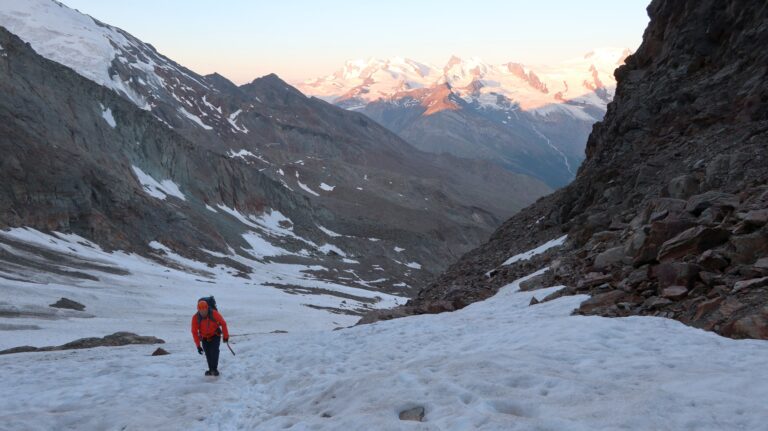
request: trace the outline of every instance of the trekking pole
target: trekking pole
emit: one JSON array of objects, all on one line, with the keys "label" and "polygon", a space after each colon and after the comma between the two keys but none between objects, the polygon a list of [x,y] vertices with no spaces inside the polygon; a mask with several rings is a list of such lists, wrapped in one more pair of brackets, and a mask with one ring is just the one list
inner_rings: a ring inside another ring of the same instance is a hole
[{"label": "trekking pole", "polygon": [[234,357],[235,355],[235,353],[231,347],[228,341],[227,340],[226,344],[230,351],[233,355]]}]

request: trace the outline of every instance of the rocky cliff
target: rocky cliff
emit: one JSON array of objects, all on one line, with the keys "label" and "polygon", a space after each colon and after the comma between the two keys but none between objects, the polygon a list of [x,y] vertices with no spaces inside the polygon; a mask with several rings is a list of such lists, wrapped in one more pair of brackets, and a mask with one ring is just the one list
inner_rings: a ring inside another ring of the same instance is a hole
[{"label": "rocky cliff", "polygon": [[[468,253],[410,302],[408,307],[366,319],[385,318],[408,314],[451,310],[488,297],[515,278],[545,266],[552,268],[547,274],[526,284],[524,288],[560,284],[566,287],[549,298],[566,294],[589,293],[593,296],[574,312],[607,316],[650,315],[667,317],[730,337],[768,339],[768,133],[768,5],[763,2],[706,0],[698,1],[654,0],[647,9],[651,20],[638,50],[616,71],[617,91],[604,120],[594,126],[586,148],[586,159],[572,185],[542,199],[506,222],[486,244]],[[508,259],[514,255],[567,234],[565,244],[531,257]]]}]

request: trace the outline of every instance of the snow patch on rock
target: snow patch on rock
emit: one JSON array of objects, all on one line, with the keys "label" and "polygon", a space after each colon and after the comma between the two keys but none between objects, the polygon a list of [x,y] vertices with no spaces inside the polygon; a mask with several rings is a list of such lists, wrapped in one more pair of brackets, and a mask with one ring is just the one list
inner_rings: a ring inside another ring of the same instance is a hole
[{"label": "snow patch on rock", "polygon": [[316,192],[303,183],[301,181],[297,180],[297,183],[300,188],[310,194],[319,197],[320,195]]},{"label": "snow patch on rock", "polygon": [[179,106],[178,110],[183,116],[191,120],[195,123],[201,127],[206,130],[213,130],[213,127],[210,126],[206,124],[197,116],[191,113],[184,108]]},{"label": "snow patch on rock", "polygon": [[327,235],[331,237],[340,237],[344,235],[342,235],[337,233],[320,225],[317,225],[319,229]]},{"label": "snow patch on rock", "polygon": [[112,128],[116,128],[116,122],[110,108],[104,108],[102,105],[102,117]]},{"label": "snow patch on rock", "polygon": [[535,248],[519,254],[513,256],[506,260],[502,265],[503,266],[510,265],[516,262],[528,260],[537,255],[543,253],[552,248],[562,246],[567,238],[567,234],[556,239],[551,240]]},{"label": "snow patch on rock", "polygon": [[132,166],[133,171],[142,186],[144,191],[149,195],[158,199],[164,200],[170,195],[182,200],[186,200],[186,198],[176,183],[169,179],[158,181],[136,166]]}]

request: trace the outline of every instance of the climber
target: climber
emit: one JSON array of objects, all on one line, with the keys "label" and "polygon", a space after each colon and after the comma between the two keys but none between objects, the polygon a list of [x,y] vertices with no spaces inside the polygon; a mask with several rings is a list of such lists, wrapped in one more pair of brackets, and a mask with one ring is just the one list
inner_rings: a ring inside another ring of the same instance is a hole
[{"label": "climber", "polygon": [[199,299],[197,306],[197,313],[192,317],[191,327],[193,338],[198,350],[199,355],[205,353],[208,365],[208,369],[205,373],[206,376],[219,376],[218,365],[220,346],[222,336],[225,343],[229,341],[229,334],[226,322],[216,308],[215,299],[211,297]]}]

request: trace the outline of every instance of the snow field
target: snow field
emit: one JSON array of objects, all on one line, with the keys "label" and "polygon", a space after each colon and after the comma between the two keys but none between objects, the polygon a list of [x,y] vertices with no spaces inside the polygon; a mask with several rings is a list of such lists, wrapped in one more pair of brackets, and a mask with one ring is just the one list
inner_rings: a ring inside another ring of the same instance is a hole
[{"label": "snow field", "polygon": [[[145,258],[121,252],[107,253],[77,235],[48,235],[29,229],[14,229],[10,231],[0,231],[0,235],[77,256],[110,268],[128,271],[128,275],[92,270],[79,271],[95,276],[98,281],[60,276],[30,275],[23,277],[0,269],[0,312],[21,312],[22,317],[5,317],[0,313],[0,325],[25,329],[0,330],[0,350],[23,345],[42,346],[62,344],[83,337],[107,335],[121,330],[155,336],[165,340],[190,342],[189,325],[198,298],[209,295],[216,296],[225,319],[234,319],[234,333],[311,330],[327,330],[356,323],[357,316],[334,314],[305,306],[305,304],[321,307],[362,307],[363,303],[340,296],[326,295],[292,295],[268,285],[272,283],[295,285],[310,290],[318,288],[367,299],[373,307],[391,307],[404,302],[405,298],[314,279],[305,272],[319,268],[314,266],[261,262],[240,257],[239,261],[254,268],[250,280],[239,277],[234,269],[224,266],[213,267],[176,255],[160,243],[149,244],[168,260],[184,267],[187,271],[167,267]],[[86,305],[85,317],[71,317],[80,313],[59,311],[47,306],[61,297],[66,297]],[[45,311],[54,314],[44,317],[28,316],[31,311]],[[12,247],[8,252],[19,253]]]},{"label": "snow field", "polygon": [[[768,352],[768,343],[753,340],[735,341],[685,326],[673,320],[640,317],[616,319],[568,315],[586,296],[568,297],[529,307],[531,296],[543,297],[558,287],[536,292],[518,292],[520,279],[489,300],[453,313],[417,316],[324,334],[299,334],[252,344],[259,366],[250,368],[238,363],[232,367],[233,379],[246,379],[239,402],[224,406],[206,422],[227,429],[300,429],[545,430],[684,430],[761,429],[768,415],[764,402],[768,387],[759,383],[768,377],[768,371],[761,365]],[[398,412],[416,406],[426,408],[426,423],[418,424],[399,421]]]},{"label": "snow field", "polygon": [[[0,421],[11,429],[67,428],[108,429],[337,430],[341,429],[418,430],[718,430],[761,429],[765,426],[768,369],[764,367],[768,343],[754,340],[730,340],[665,319],[642,317],[615,319],[569,315],[586,296],[567,297],[528,307],[531,296],[543,297],[558,287],[532,292],[519,292],[520,280],[502,289],[495,297],[453,313],[417,316],[341,330],[233,336],[236,358],[223,349],[220,380],[202,377],[203,363],[189,340],[176,340],[165,346],[172,355],[150,358],[151,346],[94,349],[83,351],[20,354],[0,357],[6,385],[14,388],[14,397],[6,403]],[[398,412],[418,405],[426,409],[425,423],[399,421]],[[236,334],[245,327],[240,315],[224,312]]]}]

